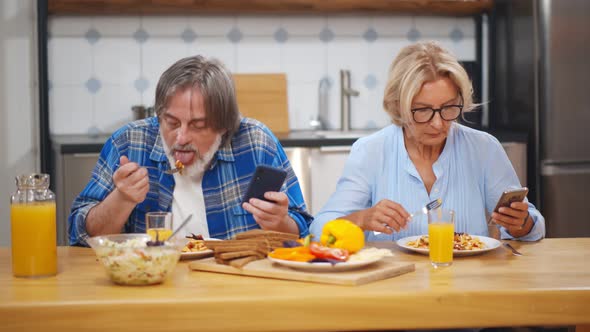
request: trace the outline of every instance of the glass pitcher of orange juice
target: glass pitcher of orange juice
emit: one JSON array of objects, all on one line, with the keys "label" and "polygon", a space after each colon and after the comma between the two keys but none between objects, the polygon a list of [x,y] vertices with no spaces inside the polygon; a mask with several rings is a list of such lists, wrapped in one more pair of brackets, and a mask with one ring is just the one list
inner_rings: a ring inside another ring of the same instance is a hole
[{"label": "glass pitcher of orange juice", "polygon": [[12,263],[13,275],[17,277],[35,277],[52,276],[57,274],[56,213],[55,195],[49,188],[49,174],[27,174],[16,176],[17,191],[11,195],[11,230],[12,252]]}]

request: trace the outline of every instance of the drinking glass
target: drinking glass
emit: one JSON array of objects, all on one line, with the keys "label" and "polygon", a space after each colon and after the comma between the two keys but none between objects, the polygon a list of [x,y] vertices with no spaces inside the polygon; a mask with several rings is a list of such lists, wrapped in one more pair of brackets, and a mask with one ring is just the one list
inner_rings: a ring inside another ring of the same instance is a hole
[{"label": "drinking glass", "polygon": [[428,219],[429,247],[429,255],[431,263],[435,268],[452,265],[453,257],[454,229],[455,212],[451,210],[440,208],[428,211],[427,215]]},{"label": "drinking glass", "polygon": [[153,241],[159,240],[162,241],[166,241],[171,236],[172,232],[173,221],[171,212],[147,212],[146,215],[146,230],[147,234],[151,237]]}]

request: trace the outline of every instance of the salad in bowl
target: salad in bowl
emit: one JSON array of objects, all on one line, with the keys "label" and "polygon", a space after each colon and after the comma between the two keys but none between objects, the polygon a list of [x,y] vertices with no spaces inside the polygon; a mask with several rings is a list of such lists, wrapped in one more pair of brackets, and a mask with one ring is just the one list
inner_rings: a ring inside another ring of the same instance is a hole
[{"label": "salad in bowl", "polygon": [[150,235],[144,234],[117,234],[113,235],[108,235],[92,237],[87,240],[88,244],[93,248],[98,259],[102,263],[111,279],[114,283],[124,285],[148,285],[161,283],[171,274],[179,260],[181,253],[177,245],[171,242],[155,241],[151,241]]}]

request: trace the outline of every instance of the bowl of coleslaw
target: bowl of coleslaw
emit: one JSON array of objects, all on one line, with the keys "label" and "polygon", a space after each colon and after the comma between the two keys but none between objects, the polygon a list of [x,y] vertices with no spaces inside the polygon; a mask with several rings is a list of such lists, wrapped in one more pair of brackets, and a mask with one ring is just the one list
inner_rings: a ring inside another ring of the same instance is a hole
[{"label": "bowl of coleslaw", "polygon": [[87,240],[88,244],[93,248],[98,259],[104,266],[108,275],[114,283],[122,285],[149,285],[161,283],[171,274],[179,260],[181,252],[178,246],[166,241],[163,245],[153,246],[146,245],[151,239],[149,235],[145,234],[116,234],[114,235],[108,235],[92,237]]}]

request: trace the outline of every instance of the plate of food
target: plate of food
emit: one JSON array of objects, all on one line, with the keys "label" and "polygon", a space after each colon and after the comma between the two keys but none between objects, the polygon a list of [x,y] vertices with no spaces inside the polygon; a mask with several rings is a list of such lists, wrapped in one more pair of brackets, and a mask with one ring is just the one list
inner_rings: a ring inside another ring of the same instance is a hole
[{"label": "plate of food", "polygon": [[269,256],[268,258],[271,262],[294,269],[311,272],[336,272],[354,270],[373,264],[385,257],[391,256],[393,255],[389,249],[366,248],[355,254],[351,255],[347,261],[339,262],[308,262],[294,261],[274,258]]},{"label": "plate of food", "polygon": [[[454,238],[453,256],[465,256],[476,255],[496,249],[501,245],[501,242],[495,239],[483,236],[476,235],[472,235],[465,233],[455,233]],[[396,241],[399,246],[406,249],[423,254],[429,254],[429,250],[428,235],[423,235],[419,236],[414,236],[406,237]]]},{"label": "plate of food", "polygon": [[181,250],[180,260],[199,259],[209,257],[214,255],[214,251],[206,247],[205,241],[219,241],[219,239],[209,238],[199,238],[187,238],[184,246]]}]

